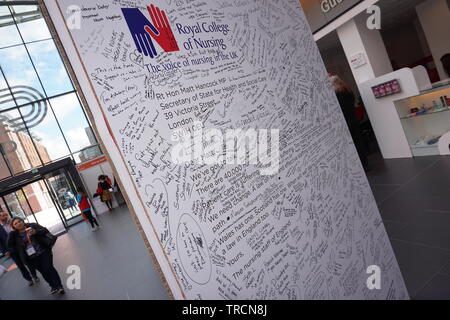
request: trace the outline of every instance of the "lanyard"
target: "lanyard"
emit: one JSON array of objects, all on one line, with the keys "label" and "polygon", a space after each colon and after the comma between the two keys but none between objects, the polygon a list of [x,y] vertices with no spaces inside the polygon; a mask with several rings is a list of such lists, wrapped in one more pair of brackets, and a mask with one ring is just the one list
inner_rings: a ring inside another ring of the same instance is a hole
[{"label": "lanyard", "polygon": [[33,244],[32,243],[32,242],[29,235],[27,231],[25,232],[27,241],[26,245],[28,246]]}]

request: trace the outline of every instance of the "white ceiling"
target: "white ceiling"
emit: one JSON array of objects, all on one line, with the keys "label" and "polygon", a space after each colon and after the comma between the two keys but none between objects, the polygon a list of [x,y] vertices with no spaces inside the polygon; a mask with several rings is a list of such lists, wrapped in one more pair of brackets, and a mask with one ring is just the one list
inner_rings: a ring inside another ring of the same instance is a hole
[{"label": "white ceiling", "polygon": [[[413,20],[417,17],[415,10],[415,7],[426,0],[380,0],[377,4],[381,10],[382,26],[382,31],[386,31]],[[321,51],[322,50],[328,50],[332,48],[336,47],[340,45],[339,39],[335,31],[320,39],[317,43]],[[430,1],[434,1],[432,0],[427,0]]]}]

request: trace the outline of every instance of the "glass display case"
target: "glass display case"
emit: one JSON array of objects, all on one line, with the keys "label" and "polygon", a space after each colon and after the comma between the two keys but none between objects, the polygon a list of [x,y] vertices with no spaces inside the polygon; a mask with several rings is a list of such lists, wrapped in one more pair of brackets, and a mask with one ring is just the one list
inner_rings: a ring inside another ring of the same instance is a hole
[{"label": "glass display case", "polygon": [[438,146],[439,140],[442,136],[450,131],[450,80],[433,85],[432,89],[421,92],[419,95],[396,101],[395,105],[400,118],[406,136],[414,156],[421,156],[440,155]]}]

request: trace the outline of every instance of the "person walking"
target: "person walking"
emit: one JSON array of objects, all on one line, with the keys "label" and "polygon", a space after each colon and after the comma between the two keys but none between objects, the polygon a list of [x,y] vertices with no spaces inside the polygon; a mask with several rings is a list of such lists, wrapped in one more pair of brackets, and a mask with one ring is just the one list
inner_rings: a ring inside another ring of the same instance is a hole
[{"label": "person walking", "polygon": [[369,162],[367,156],[367,149],[364,142],[358,120],[356,116],[355,105],[355,97],[353,93],[349,87],[345,84],[343,80],[336,75],[330,75],[330,80],[333,88],[335,92],[349,129],[356,148],[360,159],[365,171],[367,172],[370,170],[369,166]]},{"label": "person walking", "polygon": [[98,180],[99,180],[97,192],[100,196],[102,201],[106,204],[110,212],[111,211],[113,210],[112,197],[112,191],[113,191],[110,180],[107,176],[101,175]]},{"label": "person walking", "polygon": [[21,218],[14,218],[11,223],[12,230],[9,235],[8,240],[8,247],[21,259],[23,263],[33,267],[40,272],[51,288],[51,294],[59,293],[62,294],[66,294],[60,277],[54,266],[52,248],[56,240],[56,236],[52,235],[47,229],[40,225],[35,223],[28,224]]},{"label": "person walking", "polygon": [[92,229],[92,231],[96,231],[100,227],[97,220],[93,215],[92,213],[90,204],[84,191],[83,188],[79,187],[78,189],[77,187],[77,192],[76,199],[80,210],[84,217],[88,220],[91,225]]},{"label": "person walking", "polygon": [[73,192],[67,191],[64,195],[66,202],[70,212],[73,213],[77,212],[77,205],[76,200],[72,193]]},{"label": "person walking", "polygon": [[28,281],[28,285],[32,286],[40,281],[36,273],[36,269],[32,266],[27,267],[25,263],[24,264],[18,255],[8,247],[8,237],[12,230],[11,224],[11,220],[8,214],[4,211],[0,211],[0,252],[6,256],[10,257],[14,262],[25,280]]}]

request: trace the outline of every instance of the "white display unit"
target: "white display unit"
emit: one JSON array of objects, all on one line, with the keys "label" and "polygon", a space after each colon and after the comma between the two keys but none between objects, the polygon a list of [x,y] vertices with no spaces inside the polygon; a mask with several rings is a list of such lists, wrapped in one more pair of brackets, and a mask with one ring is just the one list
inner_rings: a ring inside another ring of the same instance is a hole
[{"label": "white display unit", "polygon": [[[439,86],[431,89],[423,91],[418,95],[394,102],[406,136],[410,146],[413,156],[424,156],[441,155],[442,153],[439,148],[439,144],[440,138],[450,131],[450,107],[441,103],[440,97],[446,96],[450,98],[450,83],[446,84],[444,83]],[[414,113],[412,109],[419,109],[419,113]],[[435,102],[438,107],[432,107]],[[424,106],[428,110],[425,112]]]},{"label": "white display unit", "polygon": [[[421,90],[426,90],[432,88],[426,70],[422,65],[413,69],[408,68],[404,68],[371,80],[365,82],[360,85],[361,93],[365,106],[383,156],[386,159],[405,158],[409,158],[413,157],[408,139],[404,130],[396,108],[396,102],[405,99],[415,96],[420,95]],[[376,99],[374,94],[372,88],[393,80],[397,80],[401,88],[401,92]]]}]

